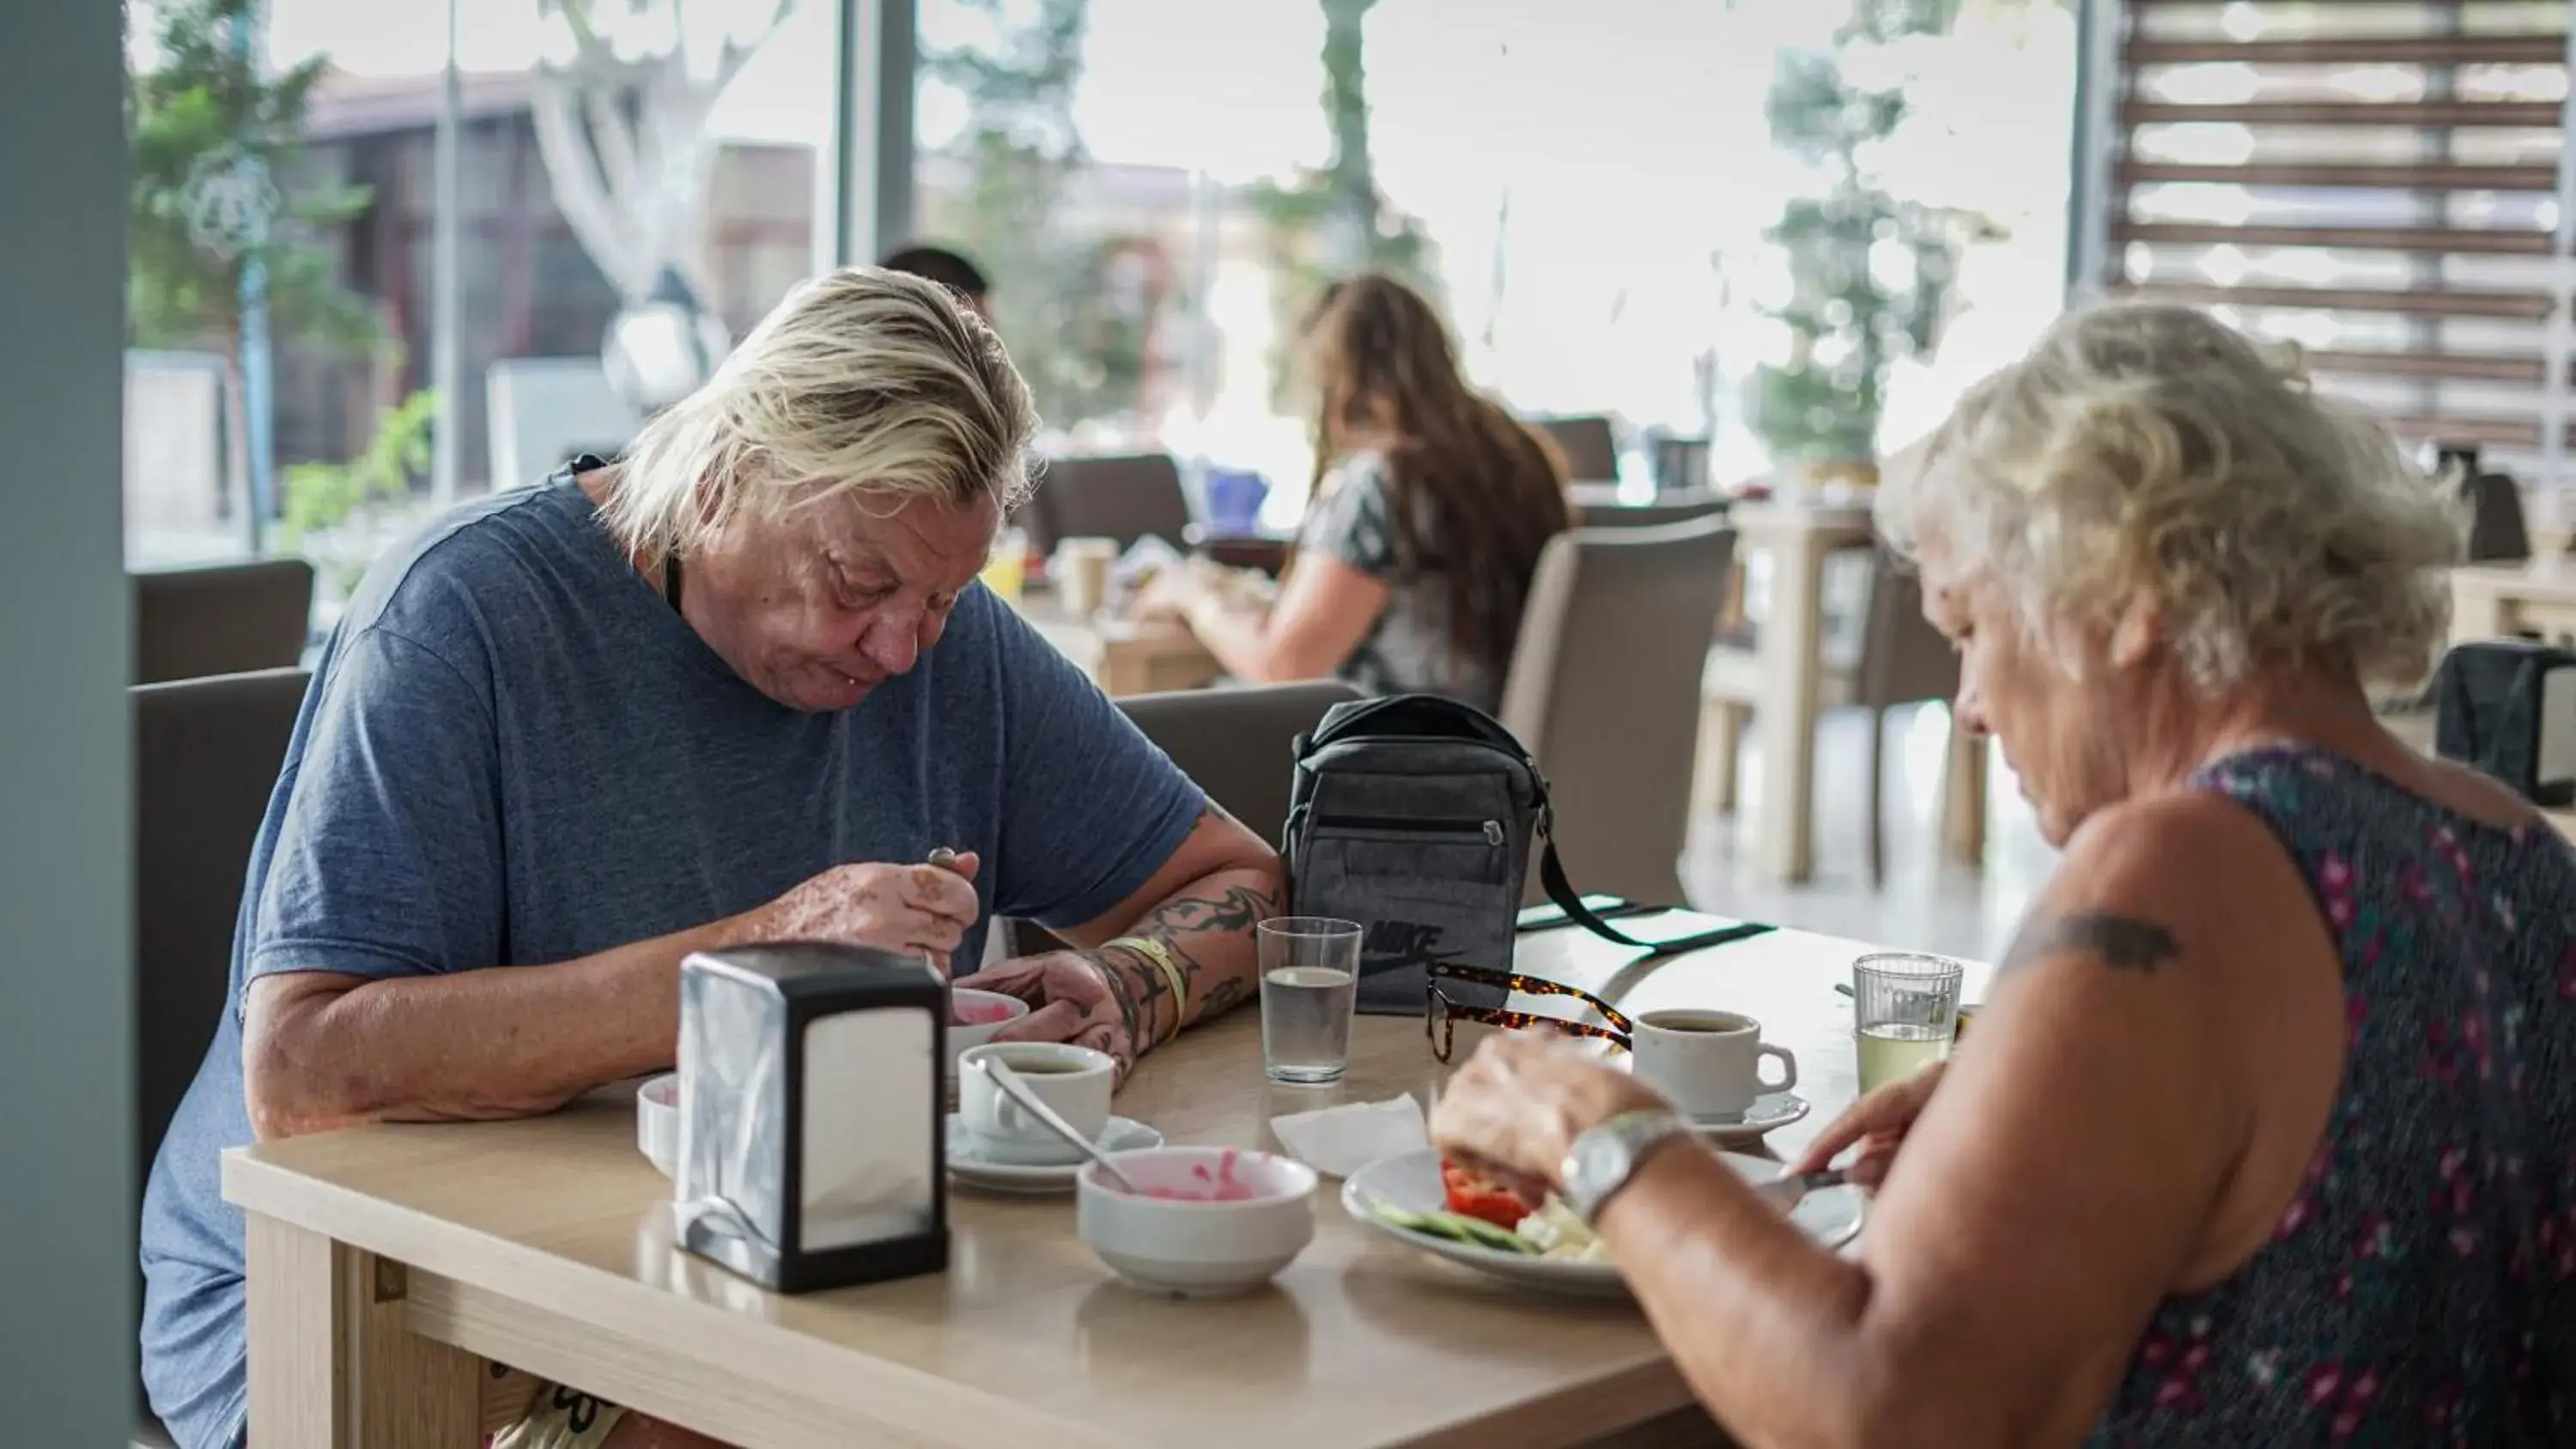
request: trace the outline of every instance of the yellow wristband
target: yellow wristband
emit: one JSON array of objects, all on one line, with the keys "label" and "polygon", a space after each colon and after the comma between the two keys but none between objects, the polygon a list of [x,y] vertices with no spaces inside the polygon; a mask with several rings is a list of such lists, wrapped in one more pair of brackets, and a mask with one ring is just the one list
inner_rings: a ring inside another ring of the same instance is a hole
[{"label": "yellow wristband", "polygon": [[1177,1034],[1186,1018],[1187,995],[1186,980],[1169,945],[1161,941],[1143,937],[1123,937],[1110,941],[1104,949],[1122,949],[1151,963],[1161,973],[1171,990],[1175,1002],[1173,1034]]}]

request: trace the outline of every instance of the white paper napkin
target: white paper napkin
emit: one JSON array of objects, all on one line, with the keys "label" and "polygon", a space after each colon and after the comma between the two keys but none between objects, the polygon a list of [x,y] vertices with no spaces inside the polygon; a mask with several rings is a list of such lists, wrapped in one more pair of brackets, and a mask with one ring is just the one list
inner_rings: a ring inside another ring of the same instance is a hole
[{"label": "white paper napkin", "polygon": [[1378,1102],[1350,1104],[1272,1118],[1271,1126],[1288,1152],[1328,1177],[1346,1177],[1379,1159],[1430,1145],[1423,1110],[1411,1095]]}]

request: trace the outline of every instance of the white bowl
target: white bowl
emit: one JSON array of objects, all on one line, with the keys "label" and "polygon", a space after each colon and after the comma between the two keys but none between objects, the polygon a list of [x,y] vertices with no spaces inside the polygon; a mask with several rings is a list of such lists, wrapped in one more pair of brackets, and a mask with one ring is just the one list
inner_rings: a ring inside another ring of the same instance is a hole
[{"label": "white bowl", "polygon": [[1215,1297],[1249,1292],[1272,1279],[1305,1249],[1315,1232],[1311,1199],[1319,1178],[1312,1168],[1285,1157],[1250,1150],[1207,1147],[1163,1147],[1111,1154],[1110,1160],[1145,1192],[1208,1193],[1223,1186],[1248,1188],[1252,1196],[1239,1200],[1191,1200],[1132,1195],[1107,1180],[1098,1164],[1087,1165],[1077,1177],[1077,1234],[1112,1270],[1143,1289],[1183,1297]]},{"label": "white bowl", "polygon": [[637,1094],[637,1139],[642,1152],[666,1177],[675,1173],[679,1122],[677,1104],[679,1077],[674,1073],[654,1077],[643,1083]]},{"label": "white bowl", "polygon": [[[956,1079],[959,1055],[971,1048],[986,1043],[1011,1022],[1027,1014],[1030,1009],[1026,1002],[1007,995],[967,988],[951,988],[952,1020],[946,1031],[948,1058],[945,1069],[948,1080],[953,1083]],[[969,1024],[956,1022],[953,1014],[962,1009],[992,1010],[997,1008],[1003,1013],[987,1021]]]}]

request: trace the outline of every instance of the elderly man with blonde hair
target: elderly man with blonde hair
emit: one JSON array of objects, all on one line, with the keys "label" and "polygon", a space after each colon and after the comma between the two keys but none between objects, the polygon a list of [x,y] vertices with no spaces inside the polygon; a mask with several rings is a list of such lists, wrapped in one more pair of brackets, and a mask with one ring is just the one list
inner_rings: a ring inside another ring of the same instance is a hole
[{"label": "elderly man with blonde hair", "polygon": [[[1035,417],[1026,388],[988,328],[943,287],[886,271],[844,270],[806,285],[755,331],[702,390],[652,421],[621,463],[581,459],[543,484],[462,506],[380,563],[348,608],[318,667],[256,845],[236,937],[232,1006],[155,1162],[143,1223],[145,1377],[155,1409],[186,1449],[241,1445],[245,1435],[242,1219],[220,1199],[218,1154],[235,1144],[374,1121],[469,1121],[543,1112],[601,1084],[668,1066],[676,1050],[678,962],[691,951],[777,938],[830,939],[974,963],[996,914],[1043,921],[1078,949],[1003,963],[976,979],[1034,1004],[1018,1034],[1097,1045],[1122,1061],[1252,994],[1255,926],[1281,888],[1274,852],[1209,803],[1089,682],[976,582],[1001,519],[1022,493]],[[537,1394],[500,1446],[647,1446],[700,1440],[565,1391]]]}]

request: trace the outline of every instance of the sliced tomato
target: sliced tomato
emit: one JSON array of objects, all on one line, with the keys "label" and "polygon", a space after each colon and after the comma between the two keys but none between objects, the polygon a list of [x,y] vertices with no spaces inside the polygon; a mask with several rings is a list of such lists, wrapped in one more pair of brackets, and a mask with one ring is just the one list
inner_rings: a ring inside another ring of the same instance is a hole
[{"label": "sliced tomato", "polygon": [[1494,1224],[1506,1230],[1515,1230],[1531,1208],[1507,1185],[1472,1168],[1444,1160],[1441,1169],[1448,1210]]}]

